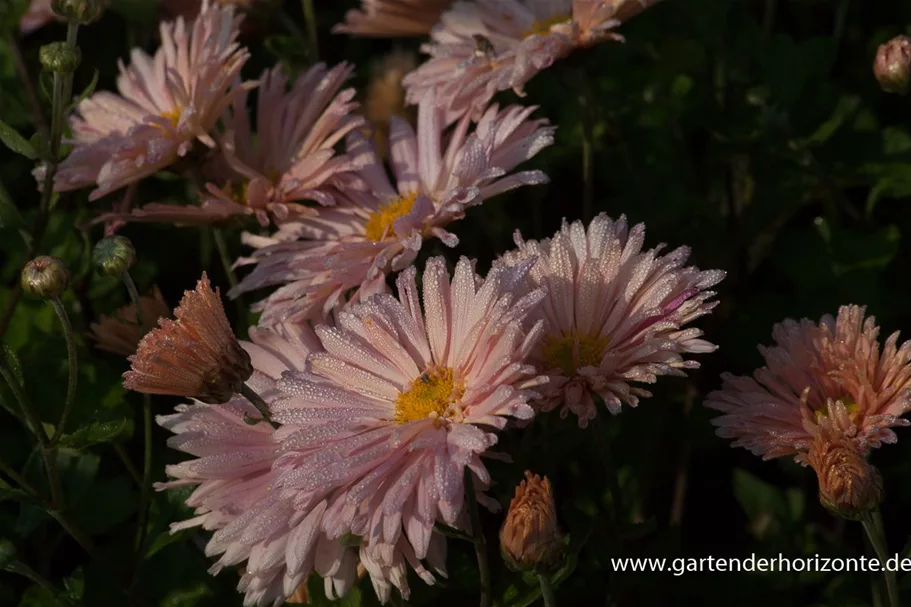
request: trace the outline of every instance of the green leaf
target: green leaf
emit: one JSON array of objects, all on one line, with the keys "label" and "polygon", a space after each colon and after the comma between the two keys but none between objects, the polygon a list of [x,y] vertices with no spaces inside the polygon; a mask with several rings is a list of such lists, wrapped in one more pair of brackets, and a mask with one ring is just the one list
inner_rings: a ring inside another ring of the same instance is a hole
[{"label": "green leaf", "polygon": [[6,362],[12,370],[14,376],[22,387],[25,383],[21,364],[17,355],[10,347],[5,344],[0,344],[0,356],[4,357]]},{"label": "green leaf", "polygon": [[35,503],[37,500],[24,490],[7,487],[0,487],[0,502],[7,500],[22,502],[24,503],[28,502]]},{"label": "green leaf", "polygon": [[92,80],[91,80],[88,86],[83,90],[70,107],[69,111],[72,111],[79,106],[80,103],[93,94],[97,85],[100,72],[95,68]]},{"label": "green leaf", "polygon": [[741,469],[736,469],[734,473],[733,484],[734,493],[737,500],[750,520],[750,529],[754,536],[761,539],[770,533],[779,530],[782,522],[788,519],[790,508],[781,490],[774,486]]},{"label": "green leaf", "polygon": [[17,131],[12,127],[0,120],[0,140],[11,150],[32,160],[38,158],[38,154],[30,142],[27,140]]},{"label": "green leaf", "polygon": [[3,537],[0,541],[0,569],[4,569],[16,558],[17,551],[13,542]]},{"label": "green leaf", "polygon": [[71,508],[71,513],[76,522],[88,533],[95,534],[107,532],[130,518],[136,508],[137,495],[133,490],[132,482],[125,476],[121,476],[108,481],[100,481],[93,486],[91,492],[79,503],[77,507]]},{"label": "green leaf", "polygon": [[132,420],[120,418],[111,420],[95,421],[79,428],[74,432],[63,436],[60,440],[60,444],[66,446],[78,449],[101,443],[113,442],[132,436],[134,424]]}]

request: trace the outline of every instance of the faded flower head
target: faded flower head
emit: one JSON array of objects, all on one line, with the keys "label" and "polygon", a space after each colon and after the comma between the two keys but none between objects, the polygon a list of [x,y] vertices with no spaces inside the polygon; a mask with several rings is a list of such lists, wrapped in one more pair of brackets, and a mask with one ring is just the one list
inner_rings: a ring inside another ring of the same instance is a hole
[{"label": "faded flower head", "polygon": [[250,358],[237,341],[225,315],[218,290],[213,291],[204,272],[194,291],[186,291],[179,305],[174,311],[175,320],[165,318],[159,319],[159,327],[151,331],[142,338],[135,354],[129,358],[132,368],[124,374],[124,386],[129,389],[150,394],[162,394],[191,397],[206,403],[224,403],[231,399],[241,388],[252,372]]},{"label": "faded flower head", "polygon": [[[191,26],[182,19],[160,25],[161,46],[152,58],[139,49],[132,50],[130,66],[121,65],[117,84],[120,95],[104,91],[96,93],[80,103],[70,122],[74,138],[69,142],[75,147],[60,166],[55,182],[57,192],[98,184],[89,198],[93,200],[166,168],[188,154],[197,140],[210,148],[216,145],[210,133],[225,110],[250,84],[239,84],[238,73],[250,54],[235,42],[240,20],[231,10],[205,0],[201,14]],[[35,171],[38,178],[43,179],[45,166]]]},{"label": "faded flower head", "polygon": [[347,149],[355,174],[339,191],[336,206],[316,209],[315,216],[300,216],[286,223],[270,238],[244,234],[244,242],[259,249],[251,257],[239,260],[239,264],[258,264],[230,293],[231,297],[270,285],[284,285],[254,309],[264,310],[261,322],[267,324],[293,319],[325,317],[334,309],[345,304],[346,293],[353,288],[352,301],[386,289],[385,273],[402,269],[414,260],[425,239],[438,238],[449,247],[457,245],[457,237],[445,229],[448,224],[463,217],[467,209],[493,196],[519,186],[547,182],[541,171],[509,172],[553,142],[553,128],[546,126],[546,121],[527,118],[534,108],[509,107],[501,111],[495,105],[488,109],[472,131],[467,116],[452,129],[444,130],[440,114],[431,97],[419,106],[417,132],[403,118],[393,117],[390,128],[390,160],[397,183],[391,184],[384,168],[367,136],[357,131],[348,134]]},{"label": "faded flower head", "polygon": [[89,336],[96,342],[96,348],[125,356],[133,355],[142,337],[156,326],[158,319],[167,317],[170,313],[170,309],[158,288],[154,286],[150,295],[139,297],[139,304],[141,312],[142,321],[141,325],[135,304],[132,302],[120,308],[112,315],[102,315],[97,323],[90,324]]},{"label": "faded flower head", "polygon": [[404,79],[408,103],[418,103],[432,90],[449,123],[466,113],[477,116],[497,92],[510,89],[521,96],[525,84],[535,75],[579,47],[590,46],[605,40],[623,40],[611,30],[659,0],[476,0],[469,2],[459,2],[442,15],[440,24],[432,30],[432,40],[420,48],[431,58]]},{"label": "faded flower head", "polygon": [[824,506],[840,516],[851,519],[859,518],[863,513],[878,507],[883,497],[883,487],[882,478],[878,471],[867,459],[850,438],[844,436],[837,424],[831,423],[834,417],[820,416],[818,424],[807,424],[807,430],[814,436],[805,460],[816,472],[819,483],[819,499]]},{"label": "faded flower head", "polygon": [[865,308],[852,305],[840,307],[837,318],[825,314],[818,324],[806,319],[799,321],[788,319],[773,327],[774,346],[758,348],[767,363],[750,376],[723,375],[723,388],[708,395],[705,405],[724,414],[712,420],[720,437],[733,439],[732,446],[746,448],[765,459],[791,455],[804,466],[815,441],[824,426],[826,440],[833,444],[850,443],[858,454],[865,457],[871,449],[898,440],[891,427],[909,425],[902,417],[911,407],[911,341],[897,347],[898,331],[889,336],[881,350],[878,340],[879,330],[873,317],[864,318]]},{"label": "faded flower head", "polygon": [[[356,579],[356,561],[361,560],[382,602],[387,601],[394,586],[407,598],[409,568],[428,583],[435,581],[431,571],[445,573],[445,538],[432,530],[437,521],[464,529],[465,473],[468,468],[480,490],[492,481],[480,456],[496,443],[496,433],[511,418],[528,419],[535,413],[527,403],[540,379],[524,361],[540,334],[540,326],[527,330],[522,321],[542,296],[537,291],[519,299],[512,294],[523,270],[494,269],[484,281],[475,275],[470,261],[461,259],[451,280],[442,258],[429,260],[422,281],[423,307],[413,266],[398,276],[398,297],[382,293],[340,315],[338,325],[316,327],[317,342],[306,324],[279,324],[250,331],[254,344],[245,344],[255,367],[249,385],[268,402],[273,419],[282,425],[272,432],[263,423],[248,430],[241,421],[249,403],[238,396],[223,407],[189,406],[161,421],[178,435],[171,444],[199,457],[168,469],[173,481],[166,486],[201,485],[188,502],[200,515],[175,528],[201,525],[215,531],[207,547],[207,555],[221,555],[212,572],[247,561],[240,588],[247,593],[246,604],[270,604],[291,595],[313,571],[327,578],[326,591],[330,597],[344,595]],[[480,493],[479,499],[491,508],[497,504]]]},{"label": "faded flower head", "polygon": [[297,215],[313,212],[304,203],[311,200],[329,206],[336,202],[326,186],[340,173],[350,169],[347,156],[335,154],[334,147],[349,132],[363,123],[363,119],[350,114],[356,107],[353,89],[340,90],[354,68],[343,62],[329,70],[325,64],[314,65],[290,86],[280,66],[263,73],[258,91],[255,133],[252,127],[246,92],[240,94],[224,118],[226,129],[221,137],[218,157],[204,166],[208,189],[200,194],[201,206],[178,206],[156,203],[147,205],[128,214],[118,213],[106,214],[102,219],[171,222],[179,225],[221,223],[235,217],[254,216],[262,226],[285,221]]},{"label": "faded flower head", "polygon": [[895,37],[878,47],[873,66],[874,74],[883,90],[891,93],[906,94],[911,86],[911,38],[904,35]]},{"label": "faded flower head", "polygon": [[374,139],[380,158],[388,157],[390,122],[394,116],[404,116],[411,124],[415,121],[410,108],[405,108],[405,92],[401,82],[404,76],[415,68],[417,60],[413,52],[397,50],[384,56],[381,60],[374,62],[371,69],[371,77],[368,83],[364,106],[365,116],[374,129]]},{"label": "faded flower head", "polygon": [[345,14],[345,23],[340,23],[333,28],[334,32],[354,35],[379,37],[422,36],[428,34],[433,26],[439,21],[441,13],[450,6],[454,0],[361,0],[361,10],[351,9]]},{"label": "faded flower head", "polygon": [[526,478],[517,487],[499,534],[501,554],[508,565],[515,570],[545,570],[556,564],[562,556],[563,536],[556,521],[556,507],[549,479],[525,471]]},{"label": "faded flower head", "polygon": [[565,223],[552,239],[525,241],[516,233],[518,249],[504,255],[497,263],[511,266],[535,260],[529,275],[529,288],[544,288],[548,297],[532,318],[544,321],[544,337],[531,362],[551,377],[540,403],[545,412],[562,404],[561,417],[573,411],[583,428],[597,413],[593,392],[602,398],[610,413],[619,413],[622,404],[633,406],[652,394],[635,384],[654,383],[660,375],[685,376],[685,370],[699,368],[699,362],[683,359],[683,355],[713,352],[717,347],[701,339],[702,330],[683,326],[710,312],[718,303],[710,300],[716,292],[709,290],[726,276],[721,270],[702,271],[685,263],[691,250],[684,246],[659,256],[662,246],[642,252],[646,228],[641,223],[629,229],[624,215],[615,221],[600,213],[587,228],[581,222]]},{"label": "faded flower head", "polygon": [[59,258],[48,256],[40,256],[33,259],[26,264],[21,272],[20,283],[24,291],[31,296],[42,299],[49,299],[57,297],[65,291],[68,285],[69,274],[63,261]]}]

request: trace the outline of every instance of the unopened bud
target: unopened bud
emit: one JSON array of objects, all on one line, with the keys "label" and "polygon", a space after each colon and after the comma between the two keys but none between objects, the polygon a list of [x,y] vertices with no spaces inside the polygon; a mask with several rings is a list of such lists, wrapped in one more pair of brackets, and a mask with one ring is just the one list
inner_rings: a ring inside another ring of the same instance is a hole
[{"label": "unopened bud", "polygon": [[54,13],[69,21],[85,25],[97,20],[101,17],[107,5],[107,0],[52,0],[51,6]]},{"label": "unopened bud", "polygon": [[904,35],[895,37],[878,47],[873,66],[874,74],[883,90],[891,93],[906,94],[911,84],[911,38]]},{"label": "unopened bud", "polygon": [[864,513],[877,507],[883,499],[883,480],[877,469],[872,465],[867,460],[848,439],[823,435],[815,439],[807,456],[808,463],[816,471],[819,483],[819,498],[822,505],[840,516],[850,519],[857,519]]},{"label": "unopened bud", "polygon": [[59,296],[67,288],[68,280],[68,273],[63,262],[58,258],[47,256],[39,256],[27,263],[21,274],[21,285],[24,291],[30,295],[42,299],[48,299]]},{"label": "unopened bud", "polygon": [[65,42],[54,42],[41,47],[39,53],[39,57],[42,67],[46,70],[53,73],[73,73],[81,62],[81,52],[78,47],[74,48]]},{"label": "unopened bud", "polygon": [[525,471],[526,478],[517,488],[499,535],[501,553],[506,563],[511,569],[519,571],[537,570],[544,571],[558,563],[562,556],[563,546],[563,537],[558,527],[556,516],[556,508],[549,480]]},{"label": "unopened bud", "polygon": [[106,276],[120,276],[132,267],[135,260],[135,249],[128,238],[118,235],[105,237],[96,244],[93,253],[93,259],[100,273]]}]

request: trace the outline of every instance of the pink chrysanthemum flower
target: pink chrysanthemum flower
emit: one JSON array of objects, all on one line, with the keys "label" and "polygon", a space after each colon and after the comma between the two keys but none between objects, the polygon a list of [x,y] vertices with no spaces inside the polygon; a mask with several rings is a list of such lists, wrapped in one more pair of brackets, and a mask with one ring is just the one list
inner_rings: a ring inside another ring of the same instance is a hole
[{"label": "pink chrysanthemum flower", "polygon": [[894,443],[897,439],[891,427],[909,425],[909,421],[901,418],[911,407],[911,340],[898,347],[898,331],[890,335],[881,352],[878,340],[879,330],[873,317],[864,318],[865,308],[851,305],[840,307],[837,318],[825,314],[817,324],[805,318],[799,322],[789,319],[774,326],[772,333],[776,346],[759,348],[766,365],[754,372],[752,377],[723,374],[723,389],[709,394],[705,405],[724,414],[713,420],[719,436],[734,439],[732,445],[746,448],[765,459],[791,455],[800,463],[808,464],[808,454],[817,438],[829,436],[826,443],[844,438],[862,456],[885,443]]},{"label": "pink chrysanthemum flower", "polygon": [[[240,20],[230,7],[223,7],[205,0],[201,14],[190,27],[182,18],[160,25],[162,43],[155,55],[150,57],[140,49],[133,49],[129,68],[121,64],[118,84],[119,96],[109,92],[99,92],[82,102],[70,122],[74,137],[72,152],[62,163],[56,176],[55,190],[62,191],[98,184],[89,197],[93,200],[168,167],[187,154],[197,140],[210,147],[216,146],[210,134],[220,116],[252,84],[238,84],[238,73],[250,54],[235,41]],[[35,174],[42,180],[43,166]]]},{"label": "pink chrysanthemum flower", "polygon": [[42,27],[57,18],[51,7],[51,0],[31,0],[27,10],[21,18],[19,25],[20,33],[26,35]]},{"label": "pink chrysanthemum flower", "polygon": [[150,295],[140,296],[139,303],[142,319],[141,325],[138,317],[136,305],[132,302],[120,308],[113,315],[102,315],[98,322],[90,325],[89,335],[96,343],[96,348],[124,356],[132,355],[136,351],[137,346],[144,335],[156,327],[159,319],[170,315],[171,309],[164,299],[158,287],[154,285]]},{"label": "pink chrysanthemum flower", "polygon": [[691,251],[683,246],[663,256],[657,253],[663,246],[643,252],[644,223],[629,229],[624,215],[615,222],[602,213],[586,228],[581,222],[565,223],[552,239],[525,241],[516,233],[518,249],[504,255],[496,263],[510,266],[536,260],[529,274],[529,288],[543,287],[547,293],[546,301],[531,318],[543,320],[545,336],[530,361],[551,377],[540,403],[545,412],[562,404],[561,417],[573,411],[583,428],[598,414],[592,393],[599,395],[611,413],[619,413],[622,404],[637,406],[639,398],[652,396],[634,383],[654,383],[659,375],[685,375],[684,370],[699,368],[699,362],[683,359],[684,354],[713,352],[717,347],[699,338],[703,334],[699,329],[682,327],[712,310],[718,303],[708,301],[716,294],[708,289],[723,279],[726,273],[719,270],[701,271],[696,267],[684,265]]},{"label": "pink chrysanthemum flower", "polygon": [[345,16],[345,23],[338,24],[333,28],[334,32],[354,35],[380,37],[409,36],[425,36],[439,20],[441,14],[454,0],[362,0],[362,8],[349,10]]},{"label": "pink chrysanthemum flower", "polygon": [[[245,604],[278,604],[314,571],[327,578],[327,594],[343,595],[354,581],[357,558],[364,565],[382,602],[388,601],[393,585],[407,598],[409,567],[428,583],[445,571],[445,540],[432,530],[437,520],[464,530],[465,472],[469,470],[480,490],[491,482],[480,456],[496,442],[496,433],[511,418],[528,419],[535,414],[527,402],[543,379],[524,360],[541,334],[540,323],[528,330],[523,320],[544,295],[538,290],[518,299],[513,293],[527,266],[516,270],[494,269],[484,281],[475,275],[470,261],[462,258],[451,281],[442,258],[429,260],[422,280],[423,308],[413,266],[398,277],[398,298],[380,294],[340,315],[338,327],[317,327],[318,343],[304,325],[279,325],[250,332],[254,343],[244,345],[256,370],[247,383],[269,403],[273,419],[283,425],[275,431],[265,424],[248,427],[242,419],[256,411],[240,397],[220,406],[191,405],[159,421],[177,434],[170,444],[199,458],[167,469],[173,481],[160,487],[200,485],[187,502],[199,515],[173,528],[199,526],[216,531],[207,547],[207,555],[221,555],[212,572],[247,561],[240,588],[247,593]],[[478,498],[490,507],[497,505],[479,492]]]},{"label": "pink chrysanthemum flower", "polygon": [[430,91],[435,91],[438,103],[446,110],[447,123],[467,112],[476,116],[498,91],[510,89],[523,96],[523,87],[533,76],[576,48],[590,46],[605,40],[623,40],[610,30],[659,0],[476,0],[471,2],[457,2],[441,19],[432,32],[432,41],[421,47],[431,58],[404,79],[408,103],[417,103]]},{"label": "pink chrysanthemum flower", "polygon": [[459,241],[444,226],[463,217],[467,208],[517,186],[547,182],[541,171],[509,172],[553,141],[553,129],[544,121],[527,118],[534,108],[512,106],[501,111],[494,105],[485,112],[471,134],[467,116],[444,137],[440,114],[431,97],[419,106],[417,134],[403,118],[393,118],[390,128],[390,157],[397,183],[391,184],[369,138],[358,131],[348,135],[348,153],[359,180],[342,188],[337,206],[318,209],[314,217],[303,216],[285,224],[270,238],[246,234],[243,241],[260,249],[239,263],[257,263],[255,270],[230,292],[230,296],[271,285],[285,284],[257,307],[264,311],[261,323],[281,322],[291,318],[324,317],[334,308],[344,304],[347,291],[357,289],[351,298],[365,297],[385,289],[385,273],[400,270],[412,262],[426,238],[438,238],[451,247]]},{"label": "pink chrysanthemum flower", "polygon": [[291,88],[280,66],[264,72],[258,92],[255,134],[251,126],[246,94],[239,96],[225,119],[226,131],[221,139],[219,156],[205,167],[209,183],[200,206],[177,206],[158,203],[147,205],[128,214],[108,214],[101,219],[124,219],[132,221],[161,221],[185,225],[223,222],[235,217],[255,216],[261,225],[268,226],[271,219],[280,223],[294,214],[312,212],[301,202],[309,200],[328,205],[336,203],[324,185],[336,175],[350,168],[347,157],[335,154],[334,147],[347,133],[363,124],[363,119],[349,114],[356,106],[354,89],[339,90],[354,68],[343,62],[328,71],[324,63],[315,65],[297,79]]}]

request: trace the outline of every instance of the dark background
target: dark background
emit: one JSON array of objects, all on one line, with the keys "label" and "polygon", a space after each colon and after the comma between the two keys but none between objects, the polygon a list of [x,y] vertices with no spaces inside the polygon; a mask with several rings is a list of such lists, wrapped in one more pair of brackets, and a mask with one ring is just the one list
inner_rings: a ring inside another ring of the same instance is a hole
[{"label": "dark background", "polygon": [[[462,242],[455,251],[433,242],[423,253],[478,257],[480,269],[511,245],[515,228],[531,238],[550,236],[566,219],[584,219],[583,132],[592,142],[592,210],[647,223],[647,247],[690,245],[696,266],[726,269],[715,314],[697,321],[720,351],[700,358],[703,367],[686,379],[662,378],[650,399],[581,432],[572,420],[546,414],[523,432],[505,433],[500,447],[515,454],[515,464],[491,464],[497,484],[490,492],[505,506],[525,467],[552,478],[562,524],[572,538],[557,593],[560,605],[823,605],[871,605],[871,583],[880,579],[865,573],[614,573],[609,558],[620,556],[664,557],[857,557],[868,553],[860,524],[835,518],[817,503],[815,474],[787,460],[764,462],[716,437],[702,402],[724,371],[747,373],[762,363],[755,345],[771,343],[771,325],[787,317],[817,319],[844,304],[865,304],[882,326],[882,338],[897,330],[911,330],[908,266],[911,261],[911,141],[908,98],[881,93],[870,69],[877,45],[909,29],[911,3],[864,0],[666,0],[619,28],[627,40],[579,52],[531,80],[522,103],[540,105],[537,113],[558,126],[555,144],[522,168],[543,168],[552,184],[519,190],[484,203],[452,228]],[[73,605],[123,605],[115,587],[137,572],[132,601],[153,606],[241,605],[231,571],[211,579],[200,548],[205,534],[165,535],[168,523],[188,516],[176,493],[155,495],[149,551],[137,564],[130,553],[138,495],[111,444],[117,442],[138,462],[141,457],[141,433],[128,430],[67,454],[65,484],[72,513],[92,534],[101,554],[118,565],[120,581],[112,580],[38,509],[12,501],[0,502],[0,536],[15,543],[21,559],[50,579]],[[65,259],[75,277],[66,301],[77,330],[126,302],[126,294],[117,282],[93,274],[88,253],[102,231],[78,229],[119,195],[91,204],[84,192],[62,196],[54,211],[43,251]],[[217,285],[228,285],[206,230],[137,225],[124,229],[140,253],[134,276],[143,291],[154,282],[173,305],[206,268]],[[3,341],[21,359],[26,388],[46,420],[56,419],[66,384],[65,346],[51,309],[41,302],[24,301]],[[119,0],[102,21],[79,32],[84,59],[75,79],[77,92],[100,70],[99,88],[112,89],[116,63],[136,43],[154,49],[156,9],[152,0]],[[80,384],[73,426],[108,417],[138,424],[139,399],[118,385],[126,361],[97,351],[82,338]],[[891,552],[903,552],[911,530],[911,429],[898,429],[899,443],[875,451],[871,459],[884,475],[886,498],[882,506]],[[252,24],[250,78],[279,59],[300,70],[307,63],[300,2],[289,0]],[[354,2],[317,2],[320,59],[353,61],[359,69],[353,83],[363,91],[371,62],[393,48],[416,48],[420,41],[353,39],[328,32]],[[412,605],[475,605],[477,585],[471,546],[450,538],[450,578],[439,591],[412,577]],[[0,118],[29,136],[33,130],[9,45],[9,14],[0,51]],[[534,596],[534,581],[507,571],[496,554],[496,533],[503,515],[483,513],[494,567],[496,606],[521,606]],[[42,474],[27,430],[0,410],[0,458],[40,485]],[[38,203],[29,161],[0,148],[0,180],[30,225]],[[5,308],[26,252],[14,230],[0,229],[0,310]],[[50,591],[0,570],[0,605],[61,605]],[[40,45],[63,37],[63,27],[54,24],[18,42],[34,78]],[[149,179],[140,187],[140,201],[187,198],[180,181]],[[165,448],[166,432],[155,428],[155,480],[163,480],[163,465],[182,456]],[[619,474],[621,502],[611,502],[602,447],[606,439]],[[368,582],[343,604],[376,604]],[[235,228],[229,241],[235,256],[244,253]],[[161,398],[154,405],[162,414],[177,402]]]}]

